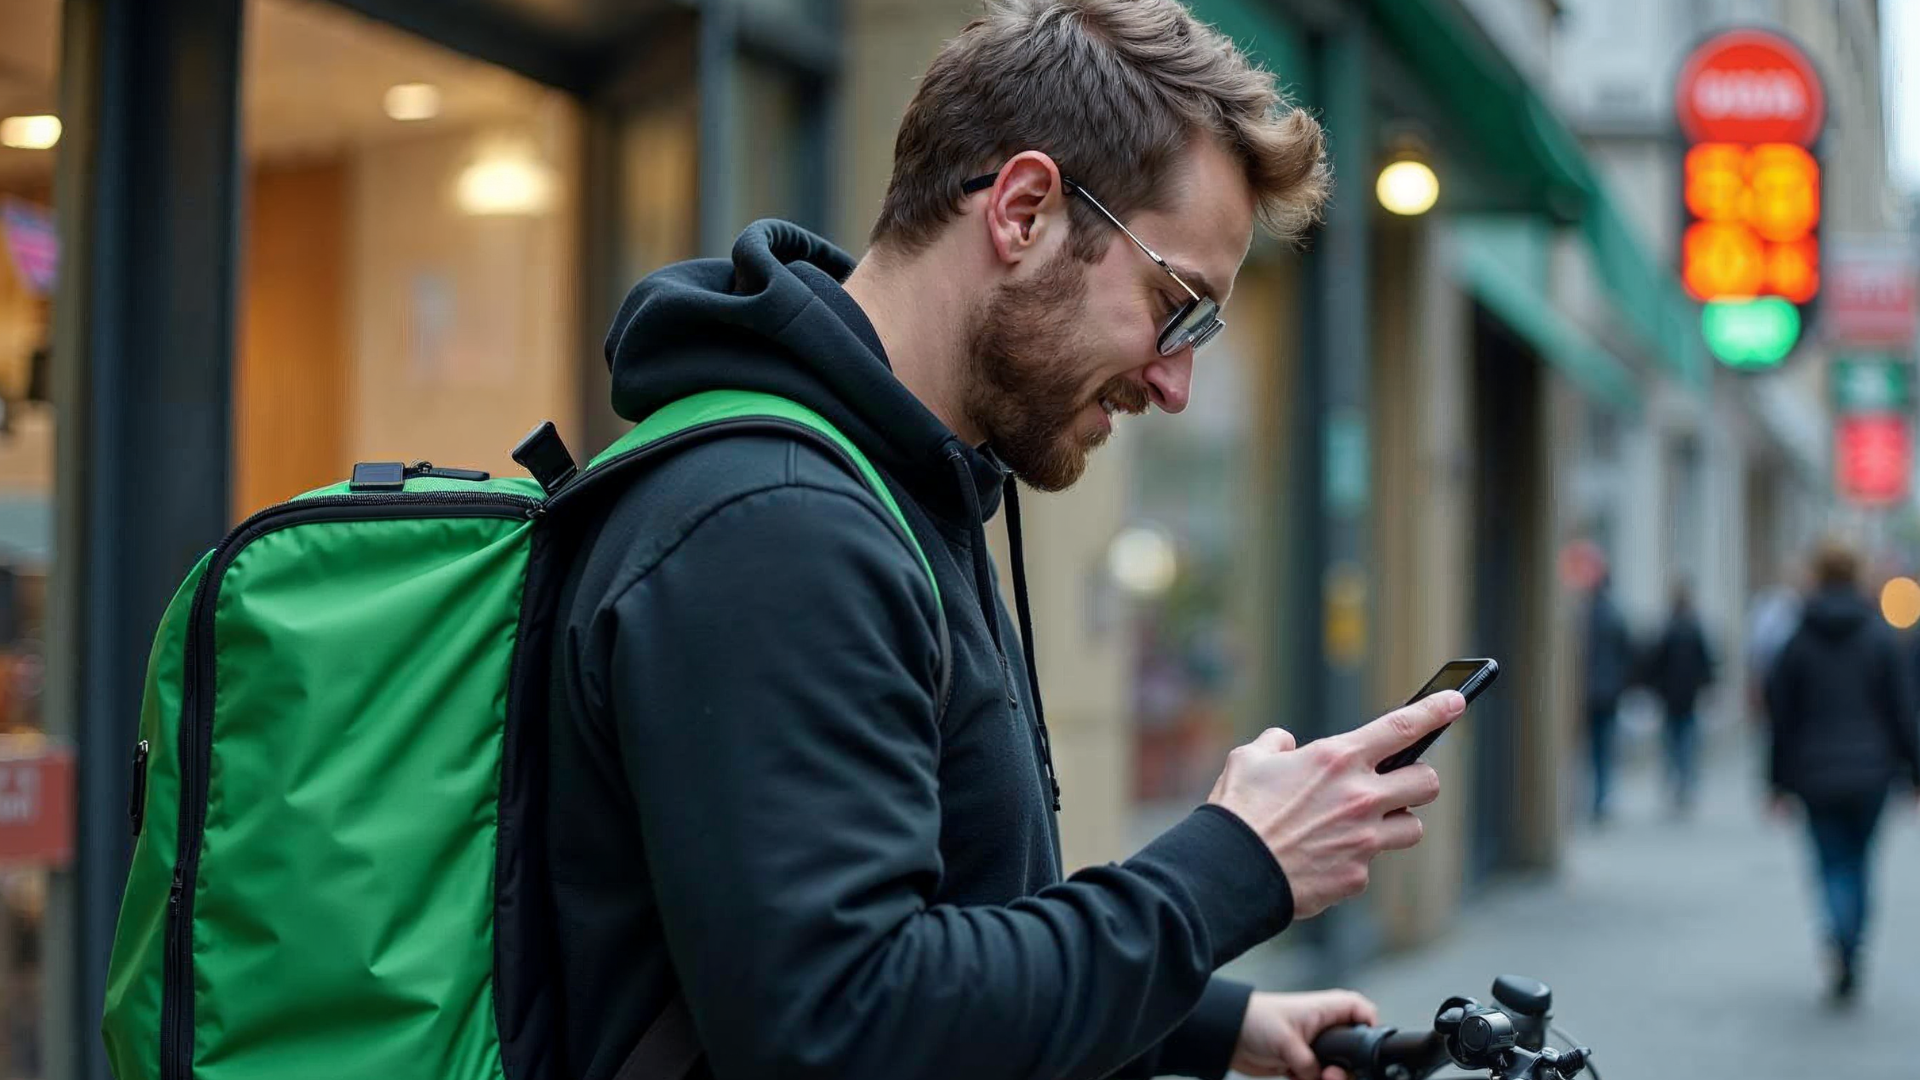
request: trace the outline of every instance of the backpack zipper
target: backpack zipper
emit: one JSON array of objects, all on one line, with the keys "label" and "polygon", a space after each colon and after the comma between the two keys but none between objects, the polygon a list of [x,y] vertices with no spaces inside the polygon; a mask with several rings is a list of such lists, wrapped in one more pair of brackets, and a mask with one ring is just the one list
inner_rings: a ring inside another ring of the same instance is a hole
[{"label": "backpack zipper", "polygon": [[194,1012],[192,954],[193,885],[197,879],[207,808],[213,710],[212,615],[221,577],[242,549],[258,538],[291,526],[326,521],[357,521],[429,516],[532,519],[539,515],[540,500],[501,493],[471,492],[397,493],[325,496],[276,505],[247,518],[221,541],[196,587],[189,611],[189,625],[184,654],[185,679],[177,749],[181,786],[176,862],[169,890],[164,949],[160,1060],[160,1080],[189,1080],[192,1074]]}]

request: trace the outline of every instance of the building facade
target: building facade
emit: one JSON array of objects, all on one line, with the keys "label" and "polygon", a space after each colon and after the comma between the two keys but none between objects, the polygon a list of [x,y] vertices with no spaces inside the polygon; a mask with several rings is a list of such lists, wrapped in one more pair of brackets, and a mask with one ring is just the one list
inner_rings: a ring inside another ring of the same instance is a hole
[{"label": "building facade", "polygon": [[[1118,859],[1206,794],[1228,748],[1275,724],[1308,738],[1347,729],[1397,704],[1446,658],[1491,654],[1507,673],[1432,757],[1448,783],[1419,850],[1382,861],[1366,900],[1291,931],[1269,949],[1305,983],[1336,978],[1367,952],[1426,941],[1503,875],[1555,866],[1578,798],[1579,594],[1559,570],[1569,544],[1593,540],[1612,554],[1637,619],[1654,618],[1672,569],[1696,577],[1729,647],[1754,583],[1810,529],[1825,503],[1824,435],[1802,364],[1764,383],[1711,371],[1672,270],[1679,162],[1661,93],[1686,39],[1739,13],[1714,4],[1578,4],[1551,0],[1193,0],[1329,128],[1340,193],[1304,250],[1258,241],[1237,286],[1227,334],[1204,357],[1188,412],[1127,423],[1072,492],[1031,501],[1027,529],[1040,667],[1062,780],[1068,865]],[[626,288],[653,267],[726,252],[737,229],[758,216],[787,216],[858,252],[885,186],[897,121],[927,60],[977,9],[971,0],[729,0],[551,3],[532,0],[19,0],[0,9],[0,115],[59,115],[65,130],[50,149],[0,149],[0,195],[59,218],[58,285],[39,287],[0,261],[0,546],[49,599],[24,603],[49,675],[26,725],[80,748],[78,858],[15,889],[10,917],[42,935],[46,970],[0,981],[48,1021],[11,1050],[16,1074],[97,1078],[105,1071],[93,1034],[125,855],[126,760],[152,622],[194,557],[247,511],[336,479],[356,460],[401,458],[509,471],[508,446],[539,419],[554,419],[579,455],[616,437],[599,340]],[[1853,9],[1808,1],[1774,11],[1836,72],[1877,49]],[[1430,163],[1442,192],[1430,213],[1401,218],[1373,199],[1374,174],[1403,157]],[[1877,155],[1877,85],[1865,74],[1834,98],[1835,137],[1850,162]]]}]

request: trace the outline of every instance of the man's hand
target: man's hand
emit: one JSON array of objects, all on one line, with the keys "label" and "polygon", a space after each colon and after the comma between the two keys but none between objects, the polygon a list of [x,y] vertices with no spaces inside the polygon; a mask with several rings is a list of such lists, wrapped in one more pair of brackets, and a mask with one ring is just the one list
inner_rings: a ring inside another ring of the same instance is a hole
[{"label": "man's hand", "polygon": [[1338,1068],[1322,1068],[1310,1049],[1312,1041],[1329,1028],[1355,1024],[1377,1025],[1379,1016],[1373,1003],[1352,991],[1332,990],[1300,994],[1252,993],[1231,1069],[1250,1077],[1288,1076],[1296,1080],[1348,1080],[1346,1071]]},{"label": "man's hand", "polygon": [[1789,796],[1779,793],[1775,793],[1770,796],[1768,803],[1768,813],[1770,818],[1777,823],[1789,823],[1793,818],[1793,802]]},{"label": "man's hand", "polygon": [[1366,889],[1371,861],[1383,851],[1412,848],[1423,836],[1423,825],[1408,809],[1435,801],[1441,788],[1433,768],[1421,763],[1382,774],[1375,770],[1381,761],[1458,717],[1466,707],[1463,696],[1450,690],[1430,696],[1350,732],[1319,740],[1296,750],[1293,735],[1274,727],[1232,753],[1208,800],[1236,814],[1259,834],[1285,873],[1293,893],[1295,918],[1308,918]]}]

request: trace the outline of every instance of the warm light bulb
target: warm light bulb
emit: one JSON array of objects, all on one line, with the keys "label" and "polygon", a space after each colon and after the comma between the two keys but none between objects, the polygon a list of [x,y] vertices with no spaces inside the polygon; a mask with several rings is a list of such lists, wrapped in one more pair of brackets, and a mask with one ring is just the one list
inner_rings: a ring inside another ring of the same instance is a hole
[{"label": "warm light bulb", "polygon": [[1905,630],[1920,622],[1920,584],[1910,577],[1894,577],[1885,583],[1881,591],[1880,599],[1883,616],[1888,623],[1897,629]]},{"label": "warm light bulb", "polygon": [[62,124],[58,117],[50,115],[23,115],[0,119],[0,145],[18,149],[37,150],[49,149],[56,145],[62,133]]},{"label": "warm light bulb", "polygon": [[439,115],[441,108],[441,92],[436,85],[425,83],[406,83],[393,86],[387,90],[384,99],[384,111],[393,120],[405,122],[429,120]]},{"label": "warm light bulb", "polygon": [[1426,213],[1436,204],[1439,193],[1439,183],[1434,171],[1424,162],[1411,160],[1393,162],[1382,170],[1377,180],[1376,189],[1378,200],[1388,211],[1405,216],[1414,216]]},{"label": "warm light bulb", "polygon": [[470,215],[539,215],[550,210],[554,201],[556,184],[552,171],[528,149],[507,145],[488,149],[463,170],[457,181],[456,200],[461,210]]}]

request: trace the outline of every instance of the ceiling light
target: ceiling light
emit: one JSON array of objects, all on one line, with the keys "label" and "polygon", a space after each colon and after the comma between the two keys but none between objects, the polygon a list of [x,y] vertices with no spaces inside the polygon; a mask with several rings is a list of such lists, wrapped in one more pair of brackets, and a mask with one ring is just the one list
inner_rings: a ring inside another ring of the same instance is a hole
[{"label": "ceiling light", "polygon": [[460,173],[456,189],[456,200],[461,210],[469,215],[536,215],[546,213],[553,204],[556,183],[552,170],[529,149],[508,144],[491,148],[483,152]]},{"label": "ceiling light", "polygon": [[0,145],[18,149],[41,150],[52,148],[59,140],[63,128],[58,117],[50,115],[9,116],[0,120]]},{"label": "ceiling light", "polygon": [[1378,176],[1376,187],[1377,196],[1382,206],[1393,213],[1405,216],[1415,216],[1426,213],[1436,204],[1439,193],[1439,183],[1433,169],[1422,160],[1398,160],[1385,167]]},{"label": "ceiling light", "polygon": [[441,92],[437,86],[427,83],[405,83],[392,86],[386,92],[384,98],[385,113],[393,120],[406,122],[429,120],[439,115],[441,108]]}]

